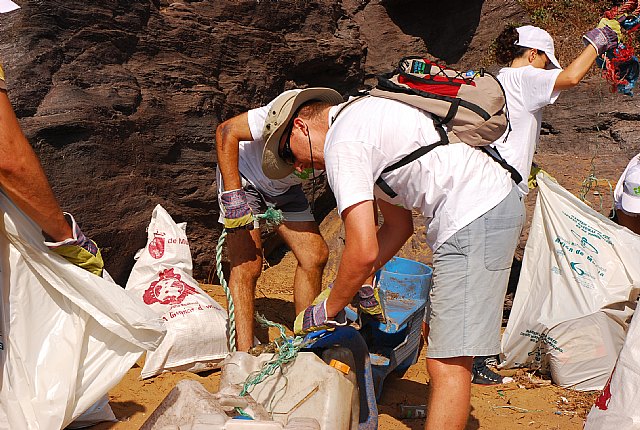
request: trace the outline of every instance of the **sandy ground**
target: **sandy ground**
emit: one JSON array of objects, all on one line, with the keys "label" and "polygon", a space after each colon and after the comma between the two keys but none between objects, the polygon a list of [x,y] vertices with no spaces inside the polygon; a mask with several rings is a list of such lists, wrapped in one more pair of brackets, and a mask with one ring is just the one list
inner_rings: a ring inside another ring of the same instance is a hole
[{"label": "sandy ground", "polygon": [[[568,430],[580,428],[597,392],[582,393],[556,387],[549,382],[523,370],[500,372],[515,377],[515,382],[500,386],[472,386],[472,407],[467,429],[559,429]],[[210,391],[218,390],[219,370],[199,375],[183,372],[169,372],[143,382],[139,378],[143,357],[110,392],[110,405],[120,422],[99,424],[93,429],[135,430],[140,427],[179,380],[190,379],[200,382]],[[425,369],[424,351],[421,351],[420,358],[402,377],[392,374],[385,381],[383,394],[379,407],[379,428],[383,430],[400,429],[423,429],[424,419],[399,419],[399,404],[414,405],[425,404],[429,391],[429,377]],[[296,261],[291,253],[284,252],[270,260],[259,282],[257,294],[257,310],[269,319],[290,327],[294,317],[290,287]],[[578,194],[583,179],[587,177],[591,168],[591,158],[570,156],[563,154],[547,154],[543,166],[574,194]],[[403,248],[400,255],[425,262],[430,262],[430,254],[424,244],[424,227],[417,225],[416,234]],[[338,250],[341,242],[341,225],[334,212],[323,221],[321,229],[332,250]],[[600,175],[615,182],[627,161],[603,158],[598,165]],[[221,304],[226,304],[222,288],[217,285],[202,285],[203,289]],[[331,280],[335,275],[339,252],[333,252],[325,274],[325,280]],[[277,334],[274,330],[269,333],[259,333],[261,340],[273,339]],[[535,192],[526,201],[530,216],[535,200]],[[526,238],[526,231],[522,239],[520,254]],[[598,197],[591,190],[589,195],[593,198]],[[602,211],[607,212],[606,200]]]}]

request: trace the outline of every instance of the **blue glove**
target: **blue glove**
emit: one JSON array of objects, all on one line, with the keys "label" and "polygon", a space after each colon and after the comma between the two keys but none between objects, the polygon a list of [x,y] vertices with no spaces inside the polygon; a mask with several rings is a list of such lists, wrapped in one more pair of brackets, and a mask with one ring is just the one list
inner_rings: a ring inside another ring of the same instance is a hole
[{"label": "blue glove", "polygon": [[583,35],[583,42],[585,45],[590,44],[596,49],[598,55],[602,55],[604,53],[617,47],[619,40],[618,35],[614,30],[607,26],[604,26],[599,28],[594,28]]},{"label": "blue glove", "polygon": [[254,227],[254,218],[248,203],[245,191],[242,189],[234,189],[236,190],[225,191],[220,194],[220,200],[224,209],[224,226],[229,232],[233,232],[239,229],[245,229],[252,230]]},{"label": "blue glove", "polygon": [[68,213],[64,213],[65,218],[72,228],[73,237],[64,240],[59,242],[52,242],[46,241],[45,244],[54,252],[60,255],[71,263],[88,271],[98,276],[102,276],[104,263],[99,249],[95,242],[85,236],[72,215]]}]

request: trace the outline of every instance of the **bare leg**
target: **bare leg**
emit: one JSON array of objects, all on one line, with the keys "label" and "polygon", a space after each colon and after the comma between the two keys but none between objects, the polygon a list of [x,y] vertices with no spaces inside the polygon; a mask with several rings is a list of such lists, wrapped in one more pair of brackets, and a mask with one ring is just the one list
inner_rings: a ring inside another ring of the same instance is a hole
[{"label": "bare leg", "polygon": [[472,357],[454,357],[439,359],[427,358],[427,370],[430,376],[430,383],[431,393],[429,401],[425,430],[463,430],[468,420],[470,409],[470,397]]},{"label": "bare leg", "polygon": [[227,248],[231,266],[229,285],[235,308],[236,334],[237,351],[246,351],[253,346],[254,332],[254,303],[256,284],[261,273],[263,259],[261,238],[259,229],[252,230],[241,230],[227,235]]},{"label": "bare leg", "polygon": [[328,259],[328,248],[319,231],[317,223],[311,221],[307,222],[286,222],[278,227],[278,232],[292,251],[298,261],[294,279],[294,301],[296,314],[302,311],[311,304],[314,298],[321,292],[322,274]]},{"label": "bare leg", "polygon": [[428,324],[427,323],[423,321],[422,326],[422,333],[423,339],[425,344],[428,345],[428,339],[430,328]]}]

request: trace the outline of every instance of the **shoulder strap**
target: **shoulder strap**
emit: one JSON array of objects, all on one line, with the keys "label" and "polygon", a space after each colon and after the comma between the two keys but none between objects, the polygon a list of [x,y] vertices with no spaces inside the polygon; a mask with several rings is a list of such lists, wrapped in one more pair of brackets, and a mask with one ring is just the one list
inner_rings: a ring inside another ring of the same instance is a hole
[{"label": "shoulder strap", "polygon": [[[382,172],[382,174],[395,170],[419,158],[438,146],[448,143],[446,132],[441,125],[437,125],[436,129],[440,135],[441,139],[437,142],[417,149],[396,162],[385,168]],[[489,146],[473,147],[481,150],[488,155],[502,167],[509,172],[512,179],[517,185],[522,181],[522,177],[516,169],[509,164],[500,154],[496,147]],[[376,181],[376,185],[386,194],[391,198],[395,198],[398,194],[385,182],[381,175]]]},{"label": "shoulder strap", "polygon": [[340,107],[334,116],[331,117],[331,125],[335,122],[337,118],[346,108],[350,106],[354,103],[367,97],[369,97],[369,94],[363,93],[365,94],[361,93],[349,100]]},{"label": "shoulder strap", "polygon": [[[432,144],[418,148],[401,159],[385,168],[381,173],[382,174],[392,171],[404,166],[409,163],[412,162],[426,154],[438,146],[450,143],[449,142],[446,132],[442,126],[442,125],[436,123],[436,129],[440,136],[440,140]],[[396,197],[397,194],[384,180],[381,175],[376,181],[376,185],[387,195],[392,198]]]},{"label": "shoulder strap", "polygon": [[502,167],[510,173],[512,179],[516,184],[520,184],[523,179],[519,172],[504,159],[499,152],[497,148],[490,146],[476,147],[484,152],[488,155]]}]

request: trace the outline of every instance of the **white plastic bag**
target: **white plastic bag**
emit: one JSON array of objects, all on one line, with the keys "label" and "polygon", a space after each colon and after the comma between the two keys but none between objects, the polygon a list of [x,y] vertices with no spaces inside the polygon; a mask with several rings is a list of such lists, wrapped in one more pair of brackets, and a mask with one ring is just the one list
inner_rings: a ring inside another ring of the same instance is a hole
[{"label": "white plastic bag", "polygon": [[618,361],[609,380],[588,415],[584,430],[600,430],[604,429],[627,430],[636,430],[640,429],[640,388],[640,318],[636,315],[632,320],[624,345],[619,355]]},{"label": "white plastic bag", "polygon": [[[637,261],[640,250],[640,237],[599,214],[545,175],[539,174],[538,178],[539,192],[524,256],[522,269],[508,324],[502,339],[503,367],[529,367],[546,369],[548,362],[547,354],[566,353],[568,348],[575,347],[577,343],[562,345],[549,331],[567,321],[574,320],[602,311],[626,326],[635,306],[640,286],[640,266]],[[599,363],[593,362],[592,373],[603,371]],[[589,378],[587,369],[583,369],[585,377]]]},{"label": "white plastic bag", "polygon": [[158,204],[154,209],[148,229],[148,239],[147,246],[136,254],[137,261],[133,268],[127,283],[126,290],[134,297],[139,300],[164,319],[167,332],[165,339],[156,351],[147,353],[144,367],[141,373],[141,378],[148,378],[168,370],[180,370],[196,372],[213,369],[219,367],[219,363],[228,353],[226,330],[227,313],[218,303],[204,292],[192,277],[192,260],[189,245],[185,231],[186,223],[176,224],[164,208]]},{"label": "white plastic bag", "polygon": [[79,416],[70,424],[65,428],[70,429],[77,429],[89,427],[102,422],[118,422],[109,404],[109,397],[105,395],[93,405]]},{"label": "white plastic bag", "polygon": [[40,229],[17,208],[4,194],[0,192],[0,289],[2,294],[0,312],[0,362],[2,369],[0,384],[0,429],[61,429],[89,408],[119,381],[146,349],[156,349],[164,334],[164,328],[161,320],[127,295],[121,287],[73,265],[46,248]]},{"label": "white plastic bag", "polygon": [[558,324],[548,332],[548,337],[555,339],[562,350],[552,349],[548,352],[551,375],[554,382],[559,386],[583,391],[600,390],[606,383],[615,364],[626,335],[626,331],[624,326],[604,312],[597,312],[583,317]]}]

